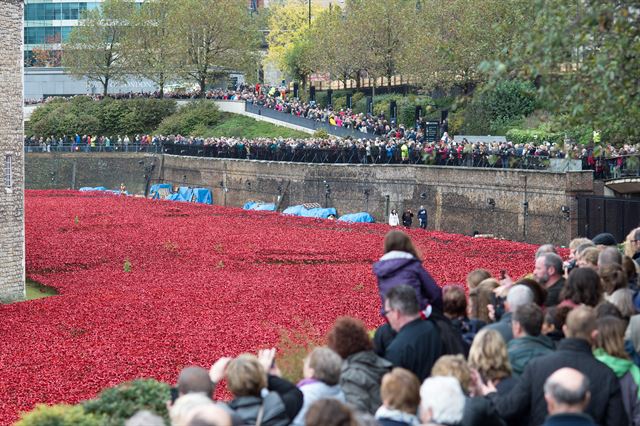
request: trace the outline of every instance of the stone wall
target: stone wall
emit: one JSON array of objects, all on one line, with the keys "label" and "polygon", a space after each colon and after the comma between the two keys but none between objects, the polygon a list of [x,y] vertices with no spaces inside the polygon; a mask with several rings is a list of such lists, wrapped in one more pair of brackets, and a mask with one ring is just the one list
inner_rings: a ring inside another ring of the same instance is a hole
[{"label": "stone wall", "polygon": [[0,0],[0,162],[2,175],[0,182],[0,300],[15,300],[25,298],[24,257],[25,251],[24,238],[24,203],[23,180],[24,173],[23,152],[23,43],[23,2],[19,0]]},{"label": "stone wall", "polygon": [[90,187],[102,186],[112,189],[118,189],[121,183],[125,184],[129,192],[137,194],[144,194],[146,182],[145,173],[149,172],[149,167],[153,164],[152,178],[157,179],[157,174],[160,168],[161,157],[151,154],[135,153],[30,153],[27,155],[25,185],[26,189],[78,189],[82,187]]},{"label": "stone wall", "polygon": [[[145,165],[155,161],[152,182],[167,182],[177,186],[206,187],[212,190],[215,204],[239,207],[249,200],[279,203],[281,210],[290,205],[313,202],[336,207],[339,214],[368,211],[379,221],[385,221],[390,209],[411,209],[415,212],[424,204],[429,214],[429,228],[456,233],[471,234],[475,231],[515,240],[537,243],[550,242],[565,244],[577,234],[575,195],[593,193],[592,172],[555,173],[517,170],[395,165],[331,165],[219,159],[177,156],[154,156],[142,154],[55,154],[27,153],[27,188],[78,188],[82,186],[105,186],[115,188],[123,181],[131,192],[143,193],[145,182],[141,160]],[[571,210],[568,215],[562,212],[563,205]],[[490,198],[496,202],[494,206],[489,204]]]}]

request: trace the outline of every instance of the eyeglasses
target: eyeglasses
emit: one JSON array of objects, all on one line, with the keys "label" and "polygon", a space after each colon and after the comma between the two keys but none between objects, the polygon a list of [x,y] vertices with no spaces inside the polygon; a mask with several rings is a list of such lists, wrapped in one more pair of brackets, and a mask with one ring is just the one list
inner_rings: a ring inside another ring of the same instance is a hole
[{"label": "eyeglasses", "polygon": [[391,308],[387,310],[383,310],[382,314],[386,317],[389,313],[393,311],[394,309]]}]

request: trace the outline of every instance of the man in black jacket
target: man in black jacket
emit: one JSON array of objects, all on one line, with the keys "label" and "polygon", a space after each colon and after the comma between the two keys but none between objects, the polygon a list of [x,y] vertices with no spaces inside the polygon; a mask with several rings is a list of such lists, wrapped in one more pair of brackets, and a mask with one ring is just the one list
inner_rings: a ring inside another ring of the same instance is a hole
[{"label": "man in black jacket", "polygon": [[563,367],[573,368],[584,374],[590,381],[591,401],[585,410],[600,426],[614,426],[627,425],[628,421],[623,405],[620,387],[617,378],[611,369],[594,358],[590,344],[596,332],[596,314],[591,307],[581,306],[571,311],[563,328],[567,338],[561,341],[556,352],[533,359],[528,363],[518,384],[507,394],[498,396],[493,385],[484,386],[483,393],[493,392],[487,395],[494,403],[499,414],[508,421],[517,422],[520,418],[520,424],[534,426],[543,424],[548,413],[544,397],[544,383],[551,374]]},{"label": "man in black jacket", "polygon": [[[385,296],[384,313],[392,329],[397,333],[389,345],[382,349],[381,356],[391,362],[394,366],[402,367],[411,371],[422,381],[429,376],[432,366],[441,354],[441,338],[438,328],[430,321],[421,319],[420,311],[415,290],[407,285],[401,285],[391,289]],[[385,328],[383,325],[376,333]]]}]

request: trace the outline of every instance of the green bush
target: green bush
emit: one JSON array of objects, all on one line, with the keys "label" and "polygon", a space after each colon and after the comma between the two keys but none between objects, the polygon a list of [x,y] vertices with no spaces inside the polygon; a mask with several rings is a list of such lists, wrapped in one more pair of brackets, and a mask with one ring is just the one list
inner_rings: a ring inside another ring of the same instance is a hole
[{"label": "green bush", "polygon": [[192,102],[178,110],[178,112],[164,119],[160,124],[157,131],[161,134],[166,134],[199,136],[208,128],[214,127],[220,123],[222,119],[222,115],[214,102],[203,100]]},{"label": "green bush", "polygon": [[109,98],[99,101],[95,101],[88,97],[80,96],[69,100],[57,99],[40,106],[32,113],[28,128],[28,135],[45,136],[57,136],[78,134],[107,135],[149,133],[153,131],[165,117],[171,116],[176,110],[176,101],[167,99],[146,99],[116,100]]},{"label": "green bush", "polygon": [[144,410],[148,410],[168,420],[168,414],[166,406],[166,401],[170,399],[169,385],[150,379],[139,379],[116,386],[102,391],[96,399],[87,401],[83,403],[84,410],[88,413],[104,417],[102,426],[120,426],[124,425],[124,421],[134,415],[137,411]]},{"label": "green bush", "polygon": [[329,133],[324,129],[318,129],[313,133],[314,138],[323,139],[328,139],[329,137]]},{"label": "green bush", "polygon": [[97,415],[88,413],[79,405],[74,406],[66,405],[55,405],[51,406],[39,404],[31,411],[22,415],[21,419],[16,424],[16,426],[102,426],[101,417]]},{"label": "green bush", "polygon": [[476,98],[491,121],[500,120],[506,120],[514,118],[525,117],[533,113],[536,107],[536,90],[532,83],[515,80],[505,80],[499,82],[494,86],[487,87],[479,93]]},{"label": "green bush", "polygon": [[563,144],[564,140],[564,133],[552,132],[539,129],[511,129],[506,134],[506,139],[514,143],[521,144],[529,143],[538,144],[544,142],[549,142]]}]

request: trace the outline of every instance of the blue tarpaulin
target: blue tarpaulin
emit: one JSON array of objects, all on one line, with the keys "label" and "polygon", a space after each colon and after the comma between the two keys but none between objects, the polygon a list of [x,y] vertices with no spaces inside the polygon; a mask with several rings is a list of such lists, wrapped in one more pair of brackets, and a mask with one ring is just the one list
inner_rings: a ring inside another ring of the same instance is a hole
[{"label": "blue tarpaulin", "polygon": [[212,204],[212,195],[210,190],[205,188],[194,188],[193,191],[193,202],[205,204]]},{"label": "blue tarpaulin", "polygon": [[274,211],[277,209],[276,208],[275,204],[271,203],[266,203],[250,201],[246,203],[245,203],[243,207],[244,210],[263,211]]},{"label": "blue tarpaulin", "polygon": [[173,201],[189,202],[191,201],[190,199],[186,199],[179,193],[172,193],[165,199]]},{"label": "blue tarpaulin", "polygon": [[309,217],[327,219],[330,215],[337,216],[336,208],[314,208],[312,209],[301,209],[299,216],[305,217]]},{"label": "blue tarpaulin", "polygon": [[337,216],[336,208],[315,208],[307,209],[302,205],[297,205],[295,206],[291,206],[284,210],[283,214],[305,217],[323,218],[324,219],[328,218],[330,215]]},{"label": "blue tarpaulin", "polygon": [[369,213],[365,212],[346,214],[340,217],[338,220],[348,222],[371,223],[375,222],[373,217]]},{"label": "blue tarpaulin", "polygon": [[276,205],[272,203],[267,203],[261,204],[259,203],[252,208],[252,210],[259,211],[276,211]]},{"label": "blue tarpaulin", "polygon": [[168,197],[171,193],[173,188],[171,184],[155,184],[150,187],[149,197],[153,199],[164,199]]},{"label": "blue tarpaulin", "polygon": [[98,186],[100,187],[83,187],[78,190],[84,192],[93,191],[107,191],[107,188],[102,186]]},{"label": "blue tarpaulin", "polygon": [[253,201],[249,201],[245,203],[243,207],[244,210],[252,210],[255,205],[259,204]]},{"label": "blue tarpaulin", "polygon": [[300,212],[305,209],[304,208],[302,205],[298,205],[294,206],[291,206],[286,208],[283,212],[283,214],[298,216],[300,216]]}]

